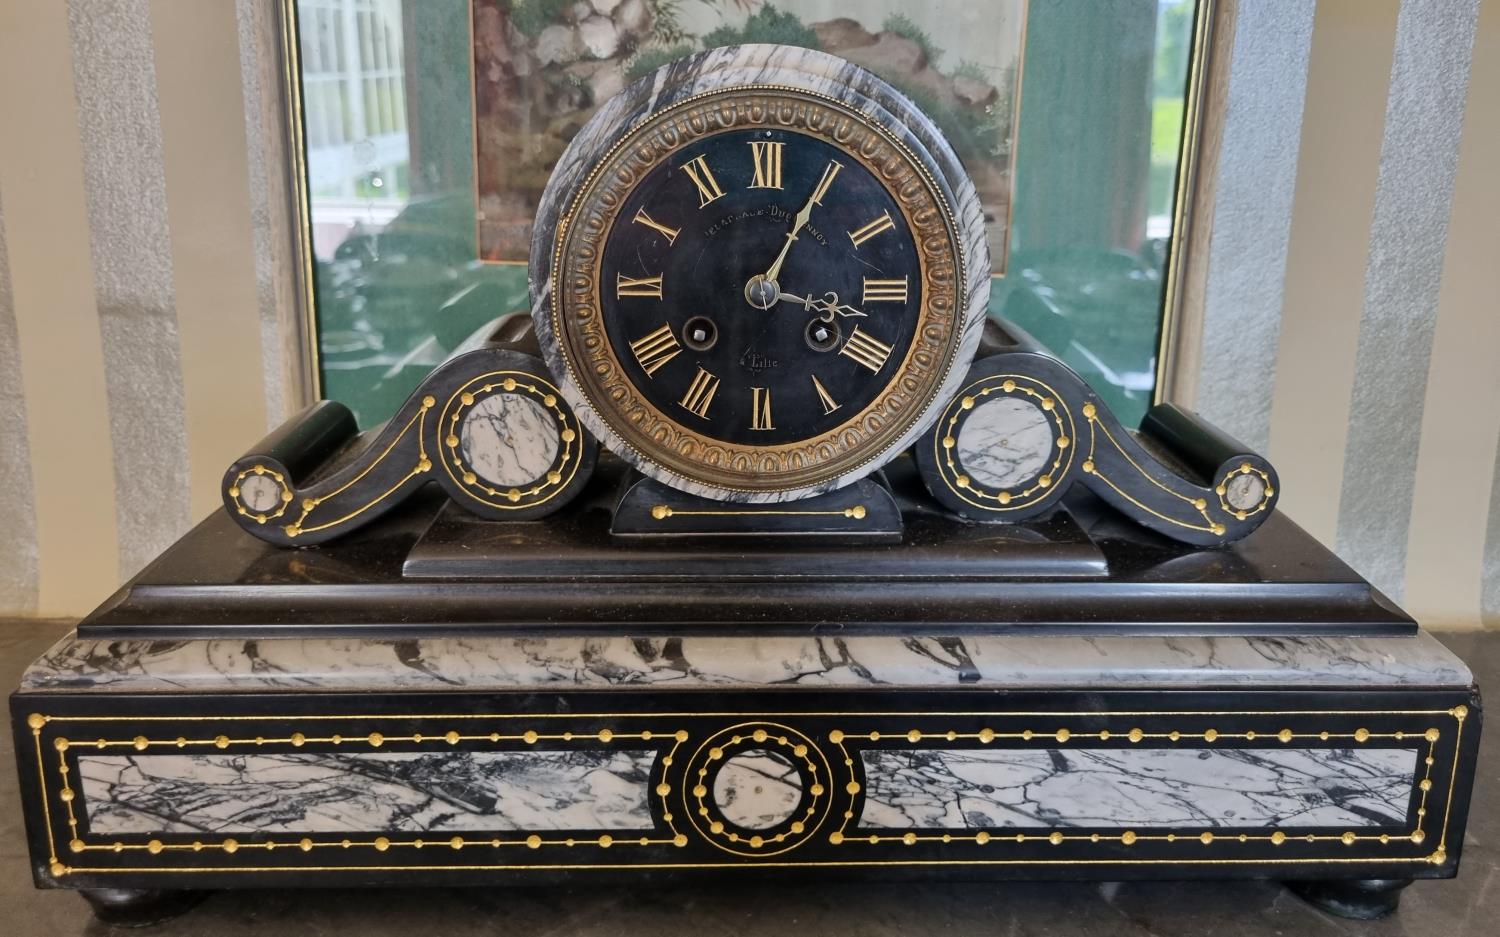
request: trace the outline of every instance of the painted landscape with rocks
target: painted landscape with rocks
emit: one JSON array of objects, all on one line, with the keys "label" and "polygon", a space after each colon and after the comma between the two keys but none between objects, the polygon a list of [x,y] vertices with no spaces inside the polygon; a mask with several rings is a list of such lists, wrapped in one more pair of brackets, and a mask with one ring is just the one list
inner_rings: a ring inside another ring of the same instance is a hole
[{"label": "painted landscape with rocks", "polygon": [[[869,16],[872,5],[811,0],[776,5],[755,0],[473,0],[474,95],[480,254],[487,261],[525,261],[528,252],[532,216],[556,159],[597,107],[633,80],[672,60],[708,48],[744,43],[778,43],[822,50],[868,68],[905,93],[940,126],[977,185],[991,230],[991,253],[998,271],[1005,257],[1020,50],[1021,0],[996,4],[996,23],[1008,15],[1016,43],[982,61],[956,58],[943,48],[943,38],[902,12]],[[972,4],[972,0],[929,0],[911,10],[927,22],[960,23],[964,17],[943,17],[943,8]],[[847,14],[809,22],[798,12],[804,7]],[[973,5],[961,7],[972,19]]]}]

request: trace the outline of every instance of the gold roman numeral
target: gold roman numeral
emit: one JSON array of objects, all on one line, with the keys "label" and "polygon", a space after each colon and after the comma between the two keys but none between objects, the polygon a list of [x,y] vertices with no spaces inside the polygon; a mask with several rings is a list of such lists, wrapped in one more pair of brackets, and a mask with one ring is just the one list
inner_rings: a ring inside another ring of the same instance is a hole
[{"label": "gold roman numeral", "polygon": [[678,404],[698,416],[707,419],[710,405],[720,383],[718,378],[700,366],[686,393]]},{"label": "gold roman numeral", "polygon": [[893,279],[874,279],[866,277],[863,281],[863,303],[882,302],[898,302],[905,303],[908,299],[908,276],[899,280]]},{"label": "gold roman numeral", "polygon": [[849,336],[840,354],[848,357],[876,373],[884,366],[892,351],[891,346],[885,344],[860,331],[857,325]]},{"label": "gold roman numeral", "polygon": [[839,409],[840,405],[831,396],[815,375],[810,376],[816,392],[823,407],[825,416]]},{"label": "gold roman numeral", "polygon": [[669,246],[675,244],[675,240],[681,229],[673,229],[654,220],[642,209],[638,209],[633,221],[647,226],[659,232],[668,240]]},{"label": "gold roman numeral", "polygon": [[681,348],[669,324],[664,325],[636,341],[630,343],[630,347],[637,361],[649,377],[658,369],[680,353]]},{"label": "gold roman numeral", "polygon": [[700,198],[700,209],[725,195],[707,164],[704,156],[699,156],[687,162],[681,167],[689,176],[697,188]]},{"label": "gold roman numeral", "polygon": [[887,211],[877,218],[855,231],[848,233],[856,248],[869,239],[883,232],[894,228],[895,224]]},{"label": "gold roman numeral", "polygon": [[830,161],[825,170],[811,198],[812,203],[821,205],[823,198],[842,167],[837,161]]},{"label": "gold roman numeral", "polygon": [[771,430],[775,428],[772,421],[771,402],[771,393],[769,388],[752,387],[752,430]]},{"label": "gold roman numeral", "polygon": [[782,156],[784,144],[779,142],[750,141],[755,176],[749,188],[767,188],[782,189]]},{"label": "gold roman numeral", "polygon": [[636,279],[626,277],[622,274],[617,274],[617,298],[630,297],[641,297],[662,299],[662,276],[651,277]]}]

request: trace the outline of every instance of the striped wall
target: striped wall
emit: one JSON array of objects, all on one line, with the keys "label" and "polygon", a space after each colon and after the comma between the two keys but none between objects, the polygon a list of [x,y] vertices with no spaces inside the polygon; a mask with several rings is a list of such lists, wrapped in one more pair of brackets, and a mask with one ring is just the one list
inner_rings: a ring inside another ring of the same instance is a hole
[{"label": "striped wall", "polygon": [[[1220,0],[1199,184],[1191,217],[1185,302],[1169,374],[1170,393],[1269,453],[1284,478],[1284,509],[1429,624],[1450,627],[1500,626],[1500,303],[1495,286],[1500,167],[1500,0]],[[82,614],[215,505],[218,473],[256,434],[298,406],[297,324],[274,0],[48,0],[0,4],[0,511],[0,613]]]},{"label": "striped wall", "polygon": [[1500,2],[1472,0],[1241,0],[1230,6],[1234,35],[1221,38],[1216,73],[1224,97],[1211,119],[1220,143],[1200,177],[1191,260],[1201,281],[1185,314],[1169,392],[1236,435],[1265,449],[1284,479],[1281,508],[1430,626],[1454,628],[1500,625],[1500,361],[1500,293],[1495,288],[1500,252]]},{"label": "striped wall", "polygon": [[282,338],[293,313],[279,99],[275,6],[265,0],[48,0],[0,4],[0,479],[0,513],[6,528],[0,543],[0,611],[60,615],[84,613],[217,504],[217,483],[224,466],[292,406]]}]

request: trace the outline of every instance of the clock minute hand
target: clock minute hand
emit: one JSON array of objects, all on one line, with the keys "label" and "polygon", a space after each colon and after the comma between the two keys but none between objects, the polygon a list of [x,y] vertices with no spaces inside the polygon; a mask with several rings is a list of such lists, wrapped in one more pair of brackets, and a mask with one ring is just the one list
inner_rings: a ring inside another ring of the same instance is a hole
[{"label": "clock minute hand", "polygon": [[806,202],[799,210],[794,219],[793,227],[787,235],[782,248],[775,260],[764,275],[764,279],[775,282],[791,246],[802,229],[810,219],[813,207],[820,204],[830,185],[843,166],[836,161],[830,161],[823,175]]}]

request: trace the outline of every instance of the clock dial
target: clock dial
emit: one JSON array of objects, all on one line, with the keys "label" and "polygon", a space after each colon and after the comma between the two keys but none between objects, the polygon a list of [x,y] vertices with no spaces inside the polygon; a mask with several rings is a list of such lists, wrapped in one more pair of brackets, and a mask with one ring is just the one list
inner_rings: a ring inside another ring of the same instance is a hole
[{"label": "clock dial", "polygon": [[[984,297],[968,281],[966,250],[983,251],[983,227],[972,189],[934,132],[915,135],[889,108],[920,118],[872,76],[857,74],[881,103],[790,71],[773,73],[805,84],[726,85],[692,95],[677,86],[659,96],[648,81],[623,93],[644,109],[601,111],[601,133],[580,132],[578,174],[548,185],[567,194],[559,212],[538,219],[551,255],[545,279],[543,349],[585,426],[643,472],[686,490],[731,500],[771,501],[805,497],[860,478],[899,453],[930,421],[973,350]],[[733,53],[741,64],[792,53],[771,47],[746,47]],[[953,185],[960,184],[964,223],[955,220]],[[709,78],[684,68],[687,83]],[[805,64],[826,60],[797,53]]]},{"label": "clock dial", "polygon": [[827,433],[870,405],[889,384],[912,343],[922,304],[922,267],[914,238],[895,197],[874,173],[838,147],[797,131],[756,128],[710,134],[682,148],[647,173],[629,194],[603,246],[600,280],[615,285],[600,298],[605,333],[631,384],[652,407],[705,438],[746,446],[782,445]]}]

